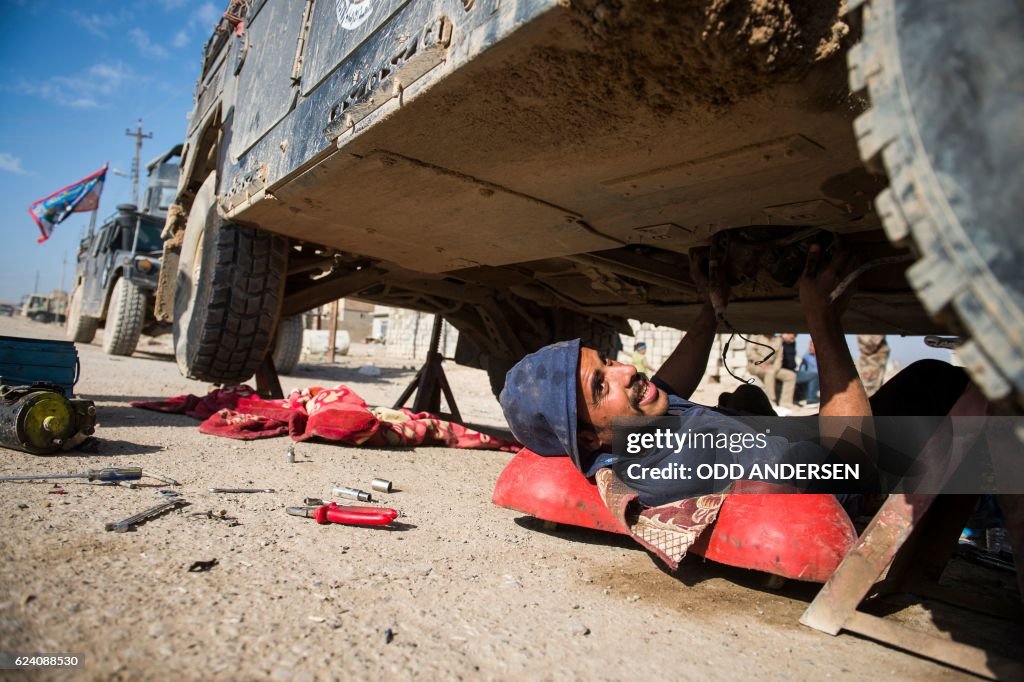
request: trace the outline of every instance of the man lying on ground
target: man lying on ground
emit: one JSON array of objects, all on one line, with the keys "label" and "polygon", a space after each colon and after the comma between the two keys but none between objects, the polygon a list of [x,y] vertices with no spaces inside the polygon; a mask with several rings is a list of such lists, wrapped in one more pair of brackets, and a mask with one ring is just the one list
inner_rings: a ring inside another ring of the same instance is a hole
[{"label": "man lying on ground", "polygon": [[[708,299],[691,328],[652,380],[630,365],[614,361],[593,348],[581,347],[579,339],[553,344],[526,357],[508,372],[500,403],[515,438],[539,455],[569,455],[578,469],[590,477],[603,466],[612,466],[627,485],[638,491],[640,502],[651,506],[700,494],[703,482],[682,480],[645,482],[623,477],[617,466],[623,458],[612,454],[612,422],[615,417],[664,416],[699,417],[718,421],[728,430],[731,418],[750,404],[749,391],[738,390],[728,408],[703,406],[689,400],[704,374],[718,322],[711,298],[726,302],[729,294],[724,282],[699,282]],[[822,417],[918,416],[947,414],[970,383],[962,370],[932,359],[912,364],[869,400],[846,344],[840,320],[845,299],[830,303],[829,296],[848,270],[848,259],[841,252],[825,264],[819,247],[813,246],[799,284],[800,300],[817,353]],[[678,454],[682,462],[698,463],[716,455],[700,448],[688,448]],[[697,276],[701,271],[694,265],[690,269]],[[735,429],[744,428],[735,418]]]}]

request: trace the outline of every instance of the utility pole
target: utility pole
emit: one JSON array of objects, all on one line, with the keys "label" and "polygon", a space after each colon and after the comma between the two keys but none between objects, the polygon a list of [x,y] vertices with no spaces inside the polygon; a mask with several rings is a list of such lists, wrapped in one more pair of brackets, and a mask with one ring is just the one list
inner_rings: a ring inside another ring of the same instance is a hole
[{"label": "utility pole", "polygon": [[136,130],[126,129],[126,136],[136,137],[136,146],[133,170],[132,172],[133,194],[133,202],[138,208],[138,189],[140,170],[140,160],[142,144],[143,139],[153,139],[153,133],[142,133],[142,120],[140,117]]}]

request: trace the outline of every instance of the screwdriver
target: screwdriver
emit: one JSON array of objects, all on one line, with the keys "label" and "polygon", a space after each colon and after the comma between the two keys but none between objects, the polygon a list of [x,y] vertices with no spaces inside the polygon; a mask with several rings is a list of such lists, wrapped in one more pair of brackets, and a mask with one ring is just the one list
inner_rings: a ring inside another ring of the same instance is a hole
[{"label": "screwdriver", "polygon": [[75,478],[84,478],[90,481],[97,481],[108,482],[140,480],[143,475],[143,467],[112,467],[100,469],[91,469],[83,473],[55,475],[48,474],[4,477],[0,477],[0,481],[35,480]]},{"label": "screwdriver", "polygon": [[395,509],[376,507],[345,506],[332,503],[317,507],[287,507],[287,514],[315,519],[319,524],[330,524],[328,523],[351,525],[386,526],[398,517],[398,513]]}]

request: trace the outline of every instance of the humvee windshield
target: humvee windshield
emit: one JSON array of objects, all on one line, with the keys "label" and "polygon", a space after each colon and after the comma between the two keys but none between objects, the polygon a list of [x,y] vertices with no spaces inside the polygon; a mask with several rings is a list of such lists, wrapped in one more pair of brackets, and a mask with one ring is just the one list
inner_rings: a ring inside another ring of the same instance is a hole
[{"label": "humvee windshield", "polygon": [[161,251],[163,247],[163,241],[160,236],[164,222],[154,223],[149,223],[140,219],[139,226],[139,231],[136,252],[154,252]]}]

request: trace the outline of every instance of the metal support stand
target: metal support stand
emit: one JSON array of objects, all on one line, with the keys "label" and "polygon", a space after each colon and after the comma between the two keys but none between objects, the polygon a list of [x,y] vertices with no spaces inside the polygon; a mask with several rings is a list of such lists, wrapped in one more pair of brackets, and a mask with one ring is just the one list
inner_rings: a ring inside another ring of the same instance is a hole
[{"label": "metal support stand", "polygon": [[451,412],[452,421],[461,422],[462,420],[442,366],[443,357],[439,352],[440,337],[444,318],[435,314],[431,335],[430,343],[425,362],[394,405],[394,409],[400,409],[415,391],[416,396],[411,409],[415,412],[426,412],[439,415],[442,391]]},{"label": "metal support stand", "polygon": [[273,352],[268,352],[255,374],[257,392],[261,397],[269,399],[281,399],[284,397],[282,388],[276,368],[273,361]]},{"label": "metal support stand", "polygon": [[[1004,658],[969,645],[942,639],[858,610],[861,603],[869,594],[911,591],[941,598],[944,589],[935,584],[973,507],[973,496],[891,494],[844,560],[801,617],[800,623],[832,635],[846,630],[981,676],[994,679],[1024,679],[1024,663]],[[960,416],[984,414],[984,401],[978,393],[970,392],[957,402],[950,414]],[[953,471],[973,443],[962,441],[953,445],[937,435],[925,447],[949,450]],[[957,605],[979,610],[984,600],[969,600],[961,597]]]}]

